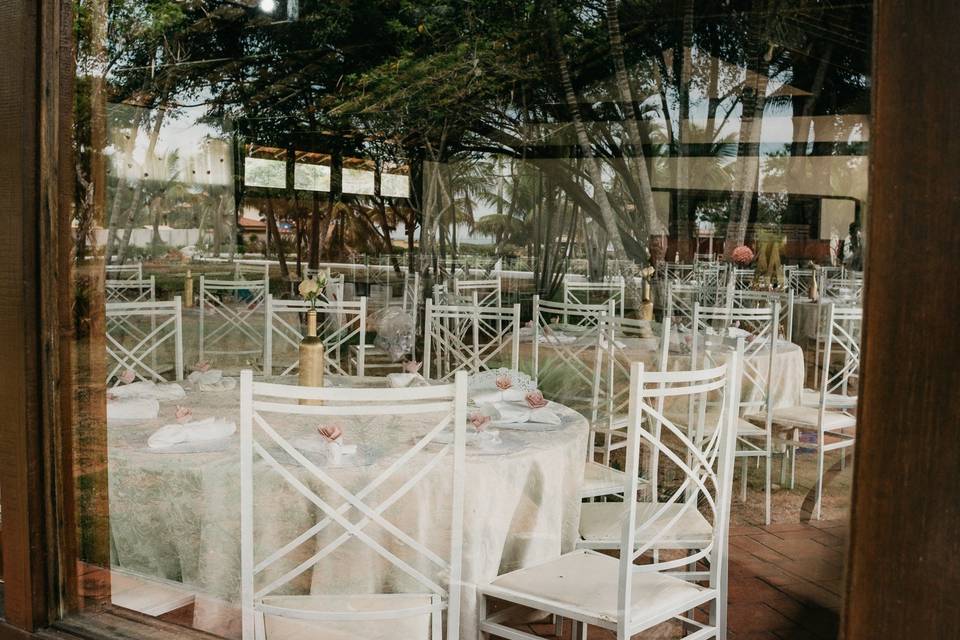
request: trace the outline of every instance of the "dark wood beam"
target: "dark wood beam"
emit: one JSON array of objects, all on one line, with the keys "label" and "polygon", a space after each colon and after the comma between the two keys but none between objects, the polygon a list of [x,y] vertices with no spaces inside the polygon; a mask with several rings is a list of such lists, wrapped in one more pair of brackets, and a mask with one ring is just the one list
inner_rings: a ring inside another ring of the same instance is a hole
[{"label": "dark wood beam", "polygon": [[960,5],[952,0],[878,0],[875,6],[872,149],[869,205],[867,213],[867,272],[861,390],[843,630],[846,640],[955,637],[960,605],[960,333],[960,260],[956,249],[960,233],[960,94],[956,66],[960,51],[956,30],[960,20]]}]

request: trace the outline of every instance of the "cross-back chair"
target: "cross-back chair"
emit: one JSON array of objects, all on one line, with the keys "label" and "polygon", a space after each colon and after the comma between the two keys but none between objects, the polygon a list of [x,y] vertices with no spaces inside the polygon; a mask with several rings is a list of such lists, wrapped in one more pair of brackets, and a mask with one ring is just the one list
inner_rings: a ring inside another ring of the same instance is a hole
[{"label": "cross-back chair", "polygon": [[[398,389],[315,388],[254,382],[251,370],[241,372],[240,481],[242,640],[266,640],[270,631],[275,638],[362,638],[444,639],[444,612],[446,620],[446,640],[459,638],[467,386],[467,374],[458,374],[452,384]],[[382,461],[369,473],[341,476],[312,461],[285,432],[285,420],[306,416],[320,420],[351,416],[388,418],[396,415],[422,416],[426,433],[410,442],[400,455]],[[348,543],[392,567],[399,576],[389,588],[374,588],[365,593],[290,595],[291,583],[308,571],[321,568],[326,558]],[[284,486],[300,495],[317,510],[317,522],[299,535],[280,545],[271,545],[262,533],[267,527],[258,517],[257,487],[271,475],[282,480]],[[404,531],[392,521],[408,493],[433,474],[447,474],[452,507],[445,522],[435,517],[435,526],[446,529],[446,543],[438,544]]]},{"label": "cross-back chair", "polygon": [[493,307],[477,303],[474,291],[474,303],[467,305],[435,305],[432,300],[427,300],[424,329],[424,376],[429,379],[448,380],[458,371],[465,371],[474,374],[504,366],[501,360],[509,358],[509,368],[519,370],[520,327],[521,311],[519,303],[509,307]]},{"label": "cross-back chair", "polygon": [[[269,292],[269,283],[268,279],[250,280],[213,280],[201,275],[199,289],[199,360],[206,360],[210,355],[259,356],[263,353],[264,336],[260,322],[266,297]],[[238,347],[230,343],[236,339]]]},{"label": "cross-back chair", "polygon": [[598,344],[601,317],[615,315],[615,303],[612,299],[603,304],[569,304],[544,300],[537,295],[533,297],[532,376],[540,386],[554,378],[553,382],[562,381],[565,401],[585,404],[592,401],[594,352]]},{"label": "cross-back chair", "polygon": [[[128,369],[133,371],[138,379],[169,383],[168,375],[163,375],[165,370],[158,362],[161,349],[173,348],[173,363],[168,362],[163,366],[172,366],[172,379],[179,381],[183,378],[182,310],[180,297],[176,296],[173,301],[115,302],[106,302],[106,344],[108,360],[107,381],[115,380]],[[149,327],[140,327],[143,322]]]},{"label": "cross-back chair", "polygon": [[[803,403],[796,406],[773,408],[772,424],[784,434],[777,442],[791,449],[791,485],[795,475],[796,451],[801,448],[814,448],[817,456],[817,475],[814,514],[818,520],[822,514],[822,506],[825,454],[829,452],[841,451],[841,465],[845,464],[846,450],[852,448],[855,440],[856,414],[856,403],[853,399],[857,390],[859,379],[862,310],[858,307],[842,307],[829,302],[826,306],[826,337],[819,377],[818,399],[815,405]],[[800,432],[813,433],[815,442],[801,442]]]},{"label": "cross-back chair", "polygon": [[623,278],[614,278],[600,282],[576,281],[563,280],[563,302],[568,305],[605,304],[610,300],[614,301],[616,312],[622,319],[625,315],[626,288]]},{"label": "cross-back chair", "polygon": [[[705,370],[648,374],[641,363],[631,364],[628,438],[623,502],[596,502],[582,504],[581,534],[587,533],[579,549],[550,561],[502,575],[481,589],[481,636],[528,640],[537,637],[505,625],[511,609],[488,613],[487,598],[494,598],[555,615],[573,621],[573,638],[585,638],[587,627],[596,626],[615,632],[617,640],[622,640],[669,620],[677,620],[687,629],[684,638],[724,637],[726,625],[725,600],[725,573],[734,446],[733,427],[736,381],[727,371],[736,366],[736,353],[730,355],[727,363]],[[677,468],[679,478],[660,501],[641,502],[634,499],[640,487],[641,442]],[[687,428],[672,423],[658,407],[659,400],[689,397],[702,409],[698,412],[697,436],[689,438]],[[707,403],[719,404],[718,425],[710,431],[705,423]],[[707,620],[696,620],[687,613],[704,606],[710,611]],[[596,552],[594,548],[619,549],[619,559]],[[680,550],[679,557],[659,555],[661,549]]]},{"label": "cross-back chair", "polygon": [[[280,300],[268,294],[265,306],[264,352],[263,357],[265,375],[274,375],[274,368],[279,368],[279,375],[289,375],[299,370],[299,344],[304,339],[306,314],[313,308],[310,302],[302,300]],[[316,308],[318,323],[318,336],[323,340],[326,371],[334,374],[350,375],[344,366],[343,356],[351,344],[366,345],[367,299],[362,297],[355,301],[337,302],[317,301]],[[358,349],[354,368],[357,376],[364,376],[366,349]]]},{"label": "cross-back chair", "polygon": [[[741,500],[746,501],[749,459],[753,458],[764,463],[764,504],[765,522],[769,525],[771,516],[772,464],[773,448],[771,381],[775,378],[776,351],[780,333],[780,308],[778,300],[773,299],[770,306],[758,308],[715,308],[695,306],[693,325],[698,328],[693,337],[691,359],[695,363],[699,361],[702,348],[712,339],[707,332],[711,330],[717,335],[724,336],[732,327],[749,333],[738,346],[741,396],[738,401],[736,457],[742,461],[741,487]],[[757,425],[743,416],[761,416]]]}]

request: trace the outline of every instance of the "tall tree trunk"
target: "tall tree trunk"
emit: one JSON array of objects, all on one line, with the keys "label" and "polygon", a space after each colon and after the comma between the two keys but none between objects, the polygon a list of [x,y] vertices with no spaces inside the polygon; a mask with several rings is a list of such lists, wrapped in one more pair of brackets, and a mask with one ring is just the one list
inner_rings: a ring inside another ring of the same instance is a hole
[{"label": "tall tree trunk", "polygon": [[642,246],[644,259],[649,262],[649,231],[656,212],[643,145],[643,141],[637,119],[637,107],[625,61],[623,41],[620,27],[618,11],[618,0],[606,0],[606,7],[611,53],[614,62],[616,82],[621,103],[620,107],[624,120],[632,152],[627,154],[632,174],[638,183],[639,191],[639,201],[635,203],[638,214],[634,222],[634,234]]},{"label": "tall tree trunk", "polygon": [[[137,179],[136,187],[132,196],[130,204],[125,217],[124,232],[117,254],[117,262],[123,264],[129,246],[136,217],[143,196],[144,186],[147,176]],[[157,110],[156,118],[152,127],[145,156],[145,164],[155,158],[155,150],[166,112],[166,106],[160,106]],[[166,91],[161,95],[166,95]]]},{"label": "tall tree trunk", "polygon": [[[734,187],[734,198],[724,244],[724,253],[729,258],[733,250],[745,242],[746,234],[754,195],[758,188],[760,165],[760,141],[769,70],[769,59],[765,52],[767,45],[764,36],[763,22],[765,15],[762,0],[755,0],[748,42],[749,56],[747,74],[753,74],[753,83],[746,85],[741,101],[742,108],[739,138],[739,155],[738,172]],[[749,83],[751,78],[744,79]]]},{"label": "tall tree trunk", "polygon": [[285,251],[276,218],[273,198],[268,191],[267,200],[267,207],[266,216],[268,237],[272,235],[275,240],[276,250],[280,267],[281,279],[289,279],[289,270],[286,261]]},{"label": "tall tree trunk", "polygon": [[633,276],[633,269],[629,267],[626,250],[620,233],[616,215],[605,190],[600,164],[594,153],[581,113],[579,101],[574,89],[567,58],[563,51],[556,19],[556,11],[553,0],[547,0],[547,18],[551,43],[557,59],[561,86],[574,128],[579,148],[584,158],[588,173],[594,192],[593,196],[599,206],[603,224],[609,235],[613,247],[618,271],[630,289],[637,289]]}]

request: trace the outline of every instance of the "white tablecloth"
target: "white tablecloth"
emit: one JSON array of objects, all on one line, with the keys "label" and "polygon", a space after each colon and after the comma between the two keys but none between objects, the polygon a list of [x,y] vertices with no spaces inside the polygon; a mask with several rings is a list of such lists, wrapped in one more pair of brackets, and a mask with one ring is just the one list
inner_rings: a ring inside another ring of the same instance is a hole
[{"label": "white tablecloth", "polygon": [[[229,637],[239,637],[238,599],[240,579],[239,502],[239,435],[234,435],[223,451],[175,454],[150,452],[146,447],[147,438],[157,427],[174,421],[174,403],[164,403],[158,420],[143,425],[110,428],[109,473],[113,563],[127,571],[178,581],[198,593],[194,626]],[[557,556],[571,549],[576,540],[580,502],[578,495],[586,452],[588,422],[581,415],[562,407],[563,427],[549,432],[502,431],[511,448],[503,453],[483,455],[467,450],[463,559],[462,636],[476,637],[476,587],[501,573]],[[295,593],[345,593],[404,587],[406,578],[354,539],[293,584]],[[340,421],[347,443],[359,444],[365,465],[328,469],[332,476],[351,489],[365,484],[427,426],[397,416],[387,420],[353,419]],[[255,495],[257,535],[273,550],[319,521],[319,511],[264,466],[257,477],[263,483]],[[431,473],[384,515],[413,538],[428,540],[430,548],[444,555],[449,518],[449,473]],[[191,407],[195,420],[217,415],[239,421],[237,390],[218,393],[190,392],[179,404]],[[291,555],[292,564],[304,560],[343,530],[335,526]],[[283,426],[285,433],[312,438],[316,425],[293,419]],[[379,541],[395,543],[378,529],[371,528]],[[386,488],[388,496],[400,483],[399,479]],[[324,492],[335,506],[340,501]]]}]

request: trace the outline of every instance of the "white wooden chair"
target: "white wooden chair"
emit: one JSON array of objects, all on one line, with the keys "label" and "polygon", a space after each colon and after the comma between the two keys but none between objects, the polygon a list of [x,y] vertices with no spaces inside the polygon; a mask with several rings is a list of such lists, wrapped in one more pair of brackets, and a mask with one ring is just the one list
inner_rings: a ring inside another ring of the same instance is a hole
[{"label": "white wooden chair", "polygon": [[143,280],[143,267],[142,263],[134,263],[132,264],[117,264],[115,265],[109,264],[105,266],[106,280]]},{"label": "white wooden chair", "polygon": [[[108,360],[107,381],[113,380],[128,369],[132,370],[138,379],[162,382],[170,382],[169,378],[162,373],[163,369],[157,363],[161,348],[171,347],[173,351],[172,378],[178,381],[183,379],[182,313],[181,300],[178,295],[173,301],[119,302],[106,302],[106,345]],[[140,321],[149,321],[149,329],[139,327]],[[172,364],[167,360],[166,365]]]},{"label": "white wooden chair", "polygon": [[[241,372],[240,442],[242,640],[266,640],[269,635],[286,640],[314,638],[391,638],[443,640],[443,613],[446,612],[446,640],[459,638],[467,386],[467,374],[457,374],[454,384],[398,389],[311,388],[254,382],[251,370]],[[375,472],[347,476],[353,483],[335,477],[309,459],[284,436],[283,416],[306,415],[320,418],[344,416],[393,416],[398,414],[423,416],[426,434],[415,439],[398,457],[386,461]],[[401,577],[387,590],[365,593],[290,595],[289,586],[297,577],[321,565],[328,556],[350,541],[391,565]],[[391,522],[388,509],[399,502],[425,478],[434,473],[448,474],[451,497],[448,544],[442,549],[411,536]],[[259,535],[256,488],[271,472],[286,482],[282,485],[299,494],[318,511],[318,522],[296,537],[272,550]],[[290,559],[289,555],[311,541],[319,547],[304,561]],[[280,449],[287,455],[281,461],[274,455]],[[404,587],[405,582],[415,586],[413,592]]]},{"label": "white wooden chair", "polygon": [[796,296],[803,298],[809,298],[811,286],[813,280],[816,276],[816,272],[812,269],[793,268],[786,271],[787,287],[795,292]]},{"label": "white wooden chair", "polygon": [[615,301],[611,299],[604,304],[591,305],[581,304],[569,304],[547,301],[535,295],[533,299],[532,376],[540,386],[554,376],[564,383],[565,402],[591,402],[594,379],[593,367],[599,339],[601,318],[615,316]]},{"label": "white wooden chair", "polygon": [[[734,443],[734,403],[726,400],[736,397],[736,380],[726,372],[736,366],[736,354],[729,356],[732,363],[701,371],[646,373],[641,363],[631,365],[626,481],[623,488],[624,502],[598,502],[582,504],[581,533],[585,528],[599,547],[620,549],[619,560],[586,547],[549,561],[502,575],[480,589],[480,637],[498,637],[513,640],[532,640],[537,637],[504,624],[514,612],[509,607],[488,615],[489,597],[552,614],[574,622],[573,639],[585,638],[588,625],[615,631],[617,640],[627,640],[638,633],[669,620],[677,620],[691,631],[684,638],[723,638],[725,633],[726,559]],[[645,442],[659,455],[670,461],[679,471],[682,479],[663,502],[638,502],[641,442]],[[665,417],[657,407],[661,398],[693,397],[700,406],[698,427],[693,438]],[[707,400],[716,403],[720,394],[719,424],[708,437],[705,422]],[[657,554],[660,548],[689,549],[689,553],[667,560]],[[664,441],[665,433],[681,443],[689,454],[678,454]],[[708,620],[697,620],[687,613],[705,605],[709,610]],[[700,561],[709,564],[705,571],[695,567]],[[642,557],[652,559],[648,564],[635,564]],[[584,540],[585,547],[595,545]]]},{"label": "white wooden chair", "polygon": [[[773,427],[785,431],[785,436],[776,441],[792,449],[791,486],[795,473],[795,457],[798,448],[814,448],[817,455],[817,476],[814,512],[817,519],[821,518],[825,456],[826,452],[841,451],[841,465],[845,460],[846,450],[854,446],[856,421],[856,401],[844,401],[856,392],[855,382],[859,381],[860,350],[862,310],[856,307],[841,307],[829,302],[826,306],[827,336],[823,354],[823,364],[820,370],[819,400],[816,406],[802,404],[796,406],[774,408],[772,412]],[[814,433],[815,442],[801,442],[800,432]]]},{"label": "white wooden chair", "polygon": [[[266,298],[263,359],[265,375],[274,375],[274,367],[280,368],[279,375],[289,375],[299,370],[299,345],[304,336],[305,326],[301,321],[312,306],[305,300],[280,300],[269,294]],[[365,296],[355,301],[337,303],[322,301],[317,301],[318,333],[324,342],[326,370],[332,374],[351,375],[344,366],[343,355],[352,344],[366,345],[367,302]],[[353,366],[357,376],[365,375],[365,349],[358,349]]]},{"label": "white wooden chair", "polygon": [[436,305],[429,299],[426,304],[424,331],[424,376],[429,379],[448,380],[458,371],[465,371],[474,374],[503,366],[502,359],[509,359],[509,367],[514,370],[519,369],[520,326],[521,312],[519,303],[509,307],[493,307],[480,304],[460,305]]},{"label": "white wooden chair", "polygon": [[664,317],[670,317],[675,330],[691,327],[693,306],[701,301],[701,290],[699,284],[695,282],[680,282],[668,281],[666,287],[666,298],[667,302],[664,312]]},{"label": "white wooden chair", "polygon": [[[615,278],[601,282],[571,281],[564,279],[563,284],[563,303],[569,305],[605,304],[613,299],[619,317],[623,318],[625,314],[625,308],[626,290],[623,278]],[[569,322],[565,317],[564,322]]]},{"label": "white wooden chair", "polygon": [[199,361],[207,360],[210,355],[259,356],[263,353],[264,337],[258,315],[262,313],[266,296],[270,292],[268,279],[250,280],[211,280],[201,275],[199,287]]},{"label": "white wooden chair", "polygon": [[[591,429],[583,484],[580,493],[581,497],[588,499],[621,493],[624,482],[624,472],[612,466],[612,453],[626,446],[628,417],[630,364],[632,355],[625,340],[632,341],[643,339],[651,328],[648,322],[629,319],[602,317],[600,323],[594,370],[593,399],[591,407]],[[658,340],[658,363],[661,371],[665,370],[670,331],[670,319],[665,317]],[[601,437],[601,443],[597,444],[597,436]]]},{"label": "white wooden chair", "polygon": [[[762,460],[765,467],[765,490],[764,503],[765,523],[770,524],[771,509],[773,438],[771,409],[772,405],[771,382],[775,377],[776,349],[780,334],[780,302],[774,298],[769,306],[758,308],[712,308],[695,305],[693,326],[699,327],[693,338],[691,360],[695,363],[699,362],[700,352],[710,339],[705,330],[711,329],[722,335],[733,327],[750,333],[750,337],[739,344],[739,387],[747,387],[738,402],[736,457],[742,461],[741,487],[741,500],[746,501],[749,459]],[[744,416],[763,416],[760,420],[750,421]]]}]

